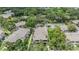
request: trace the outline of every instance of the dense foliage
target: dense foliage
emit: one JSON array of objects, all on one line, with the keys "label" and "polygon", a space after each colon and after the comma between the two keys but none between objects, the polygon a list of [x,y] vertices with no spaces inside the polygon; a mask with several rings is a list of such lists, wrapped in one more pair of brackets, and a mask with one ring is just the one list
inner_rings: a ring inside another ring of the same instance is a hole
[{"label": "dense foliage", "polygon": [[73,32],[77,31],[76,26],[74,24],[70,23],[68,23],[67,26],[69,31],[72,32]]},{"label": "dense foliage", "polygon": [[30,49],[32,51],[48,51],[47,45],[40,41],[39,43],[33,43],[33,44]]},{"label": "dense foliage", "polygon": [[79,12],[79,8],[68,8],[60,7],[48,8],[50,7],[46,8],[42,7],[38,8],[28,8],[30,7],[26,8],[11,8],[7,7],[9,8],[0,8],[0,12],[3,13],[4,11],[11,10],[15,13],[15,17],[18,16],[18,17],[21,16],[26,16],[37,15],[41,14],[42,15],[46,15],[46,18],[52,21],[53,23],[53,21],[62,22],[71,20],[75,19],[79,19],[79,14],[78,16]]},{"label": "dense foliage", "polygon": [[36,21],[36,17],[34,16],[29,16],[27,19],[26,26],[29,27],[35,27]]},{"label": "dense foliage", "polygon": [[0,47],[0,50],[3,51],[7,50],[8,51],[23,51],[27,50],[28,42],[28,40],[27,39],[23,40],[19,40],[21,39],[17,40],[16,42],[3,42]]},{"label": "dense foliage", "polygon": [[65,50],[69,49],[67,50],[73,49],[71,48],[68,49],[68,45],[70,47],[72,47],[67,44],[67,42],[66,44],[67,40],[65,35],[61,30],[58,26],[54,29],[49,28],[48,30],[49,40],[49,45],[52,51],[53,50]]},{"label": "dense foliage", "polygon": [[0,23],[3,28],[11,31],[12,30],[15,28],[15,23],[13,19],[14,18],[11,18],[7,19],[0,19]]},{"label": "dense foliage", "polygon": [[[66,8],[62,7],[52,7],[54,8],[48,7],[42,7],[38,8],[38,7],[35,8],[33,7],[34,8],[30,7],[32,8],[28,7],[27,8],[21,7],[20,8],[18,7],[19,8],[13,7],[14,8],[9,7],[5,8],[5,7],[1,8],[0,9],[0,15],[4,14],[5,10],[6,11],[10,10],[15,14],[10,17],[6,18],[4,18],[0,16],[0,26],[3,30],[6,36],[10,35],[12,33],[17,30],[16,27],[15,23],[17,23],[21,21],[25,21],[26,25],[25,23],[24,28],[26,28],[30,27],[31,33],[29,34],[33,34],[33,30],[37,24],[41,24],[44,25],[50,23],[48,24],[52,23],[50,24],[56,23],[67,23],[67,25],[69,30],[70,31],[72,32],[73,31],[75,32],[77,30],[74,24],[70,23],[68,23],[66,22],[70,22],[68,21],[79,19],[79,8],[70,8],[64,7]],[[20,40],[20,39],[15,42],[5,42],[4,40],[0,40],[0,50],[3,51],[1,50],[6,51],[4,50],[11,51],[27,51],[25,50],[29,51],[27,50],[37,51],[41,51],[56,50],[71,50],[73,49],[73,45],[67,43],[66,37],[64,33],[64,32],[61,31],[60,26],[59,28],[58,26],[54,29],[49,28],[48,31],[48,40],[47,42],[49,43],[44,44],[44,43],[40,41],[39,43],[33,43],[32,38],[32,37],[27,38],[23,40]],[[48,27],[50,27],[49,25]]]}]

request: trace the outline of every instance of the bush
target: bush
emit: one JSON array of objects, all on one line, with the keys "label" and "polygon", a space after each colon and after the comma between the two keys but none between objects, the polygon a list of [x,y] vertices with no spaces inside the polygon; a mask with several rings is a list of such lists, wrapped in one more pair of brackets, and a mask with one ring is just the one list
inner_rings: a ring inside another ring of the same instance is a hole
[{"label": "bush", "polygon": [[33,43],[32,47],[29,49],[32,51],[48,51],[46,44],[44,44],[44,43],[40,41],[39,43]]},{"label": "bush", "polygon": [[70,23],[67,25],[69,31],[71,32],[75,32],[77,30],[75,25]]}]

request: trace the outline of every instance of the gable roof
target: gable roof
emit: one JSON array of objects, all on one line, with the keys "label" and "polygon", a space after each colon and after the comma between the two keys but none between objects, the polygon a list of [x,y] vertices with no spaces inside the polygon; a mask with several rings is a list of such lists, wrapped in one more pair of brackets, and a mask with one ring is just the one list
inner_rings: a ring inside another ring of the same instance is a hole
[{"label": "gable roof", "polygon": [[6,11],[5,10],[4,14],[15,14],[10,10]]},{"label": "gable roof", "polygon": [[79,20],[73,20],[71,21],[75,24],[78,24]]},{"label": "gable roof", "polygon": [[16,28],[17,27],[25,25],[26,22],[25,21],[21,21],[15,24]]},{"label": "gable roof", "polygon": [[50,26],[51,28],[55,28],[56,26],[56,25],[60,27],[62,31],[68,30],[67,26],[63,23],[58,23],[56,24],[47,24],[44,26]]},{"label": "gable roof", "polygon": [[5,41],[14,42],[15,42],[19,39],[25,39],[27,34],[27,37],[30,31],[29,29],[24,28],[20,28],[20,29],[14,32],[9,36],[5,38]]},{"label": "gable roof", "polygon": [[11,14],[3,14],[1,15],[3,18],[7,18],[11,16]]},{"label": "gable roof", "polygon": [[0,15],[1,16],[4,18],[7,18],[15,14],[12,12],[11,11],[11,10],[8,11],[5,11],[4,13]]},{"label": "gable roof", "polygon": [[36,29],[35,27],[33,38],[34,42],[36,40],[47,40],[48,32],[47,33],[47,28],[45,27],[37,27]]},{"label": "gable roof", "polygon": [[68,40],[71,41],[79,41],[79,30],[78,32],[66,33],[65,34]]}]

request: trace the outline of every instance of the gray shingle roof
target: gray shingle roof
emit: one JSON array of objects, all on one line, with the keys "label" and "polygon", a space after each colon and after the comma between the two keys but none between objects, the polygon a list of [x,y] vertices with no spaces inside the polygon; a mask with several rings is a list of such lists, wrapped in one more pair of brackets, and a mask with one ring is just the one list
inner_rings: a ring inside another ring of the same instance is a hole
[{"label": "gray shingle roof", "polygon": [[35,28],[33,37],[33,41],[40,40],[47,40],[48,32],[47,33],[47,28],[45,27],[39,27]]},{"label": "gray shingle roof", "polygon": [[16,42],[16,40],[21,39],[25,39],[28,35],[30,33],[30,29],[22,28],[20,28],[20,29],[14,32],[9,36],[5,38],[5,41],[14,42]]},{"label": "gray shingle roof", "polygon": [[76,42],[79,41],[79,30],[78,32],[66,33],[65,34],[67,38],[70,42],[72,41]]},{"label": "gray shingle roof", "polygon": [[75,24],[78,24],[79,20],[73,20],[71,21]]},{"label": "gray shingle roof", "polygon": [[16,23],[15,26],[17,27],[25,25],[25,21],[23,21]]},{"label": "gray shingle roof", "polygon": [[4,18],[7,18],[15,14],[12,12],[11,11],[11,10],[8,11],[5,11],[4,14],[0,15],[1,16]]},{"label": "gray shingle roof", "polygon": [[44,26],[50,26],[51,28],[55,28],[56,26],[56,25],[60,27],[62,31],[68,30],[67,26],[63,23],[59,23],[57,24],[47,24]]},{"label": "gray shingle roof", "polygon": [[7,18],[11,16],[11,14],[3,14],[1,15],[3,18]]}]

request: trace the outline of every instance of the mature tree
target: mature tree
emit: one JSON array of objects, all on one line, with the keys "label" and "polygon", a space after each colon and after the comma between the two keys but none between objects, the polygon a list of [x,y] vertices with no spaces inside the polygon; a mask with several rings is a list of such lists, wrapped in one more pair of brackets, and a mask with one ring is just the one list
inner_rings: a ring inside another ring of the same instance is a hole
[{"label": "mature tree", "polygon": [[[27,50],[28,40],[27,39],[21,40],[20,39],[15,42],[14,43],[11,50],[13,49],[13,50],[15,50],[15,51],[24,51]],[[13,48],[14,48],[14,49]]]},{"label": "mature tree", "polygon": [[24,13],[24,14],[29,16],[32,15],[36,15],[38,11],[37,8],[27,8]]},{"label": "mature tree", "polygon": [[1,25],[2,25],[3,28],[11,31],[11,30],[15,28],[15,23],[13,19],[14,18],[9,18],[11,19],[5,19],[3,20]]},{"label": "mature tree", "polygon": [[[49,38],[49,45],[52,50],[68,50],[68,46],[70,45],[67,45],[67,42],[65,34],[61,31],[61,30],[58,26],[54,29],[49,28],[48,30]],[[71,47],[71,49],[72,49],[72,48]]]},{"label": "mature tree", "polygon": [[0,48],[0,51],[9,51],[9,47],[8,49],[9,45],[11,46],[12,44],[8,42],[5,42],[3,41]]},{"label": "mature tree", "polygon": [[[49,8],[45,10],[47,11],[47,17],[49,20],[52,20],[52,22],[65,22],[65,21],[69,21],[71,19],[71,14],[72,12],[70,12],[70,8],[61,8],[59,7],[59,8]],[[74,11],[73,11],[74,12]]]},{"label": "mature tree", "polygon": [[26,26],[29,27],[35,27],[36,21],[36,17],[34,16],[29,16],[26,22]]},{"label": "mature tree", "polygon": [[2,51],[26,51],[27,50],[28,40],[27,39],[21,40],[20,39],[15,42],[3,42],[5,41],[1,42],[0,43],[1,44],[0,49]]}]

